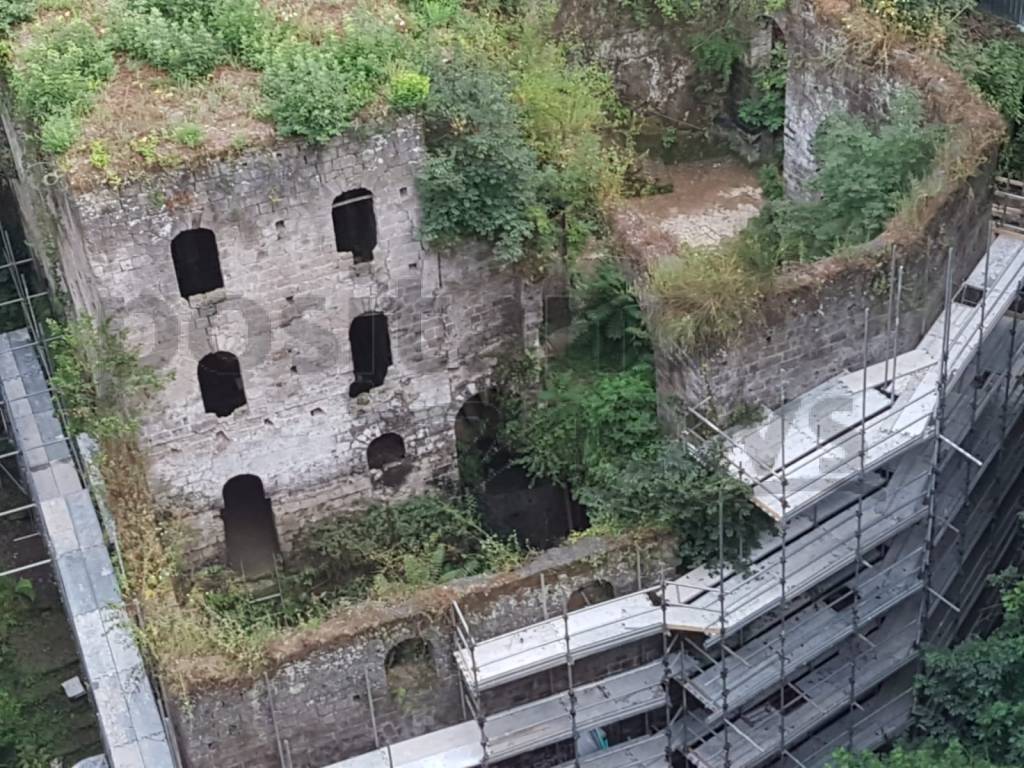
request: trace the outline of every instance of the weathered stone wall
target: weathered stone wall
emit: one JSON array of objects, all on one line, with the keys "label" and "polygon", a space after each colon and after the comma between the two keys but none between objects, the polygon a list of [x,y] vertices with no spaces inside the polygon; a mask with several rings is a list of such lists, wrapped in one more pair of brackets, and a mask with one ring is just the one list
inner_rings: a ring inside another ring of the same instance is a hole
[{"label": "weathered stone wall", "polygon": [[[212,561],[223,553],[222,488],[232,476],[258,475],[272,502],[280,541],[286,550],[302,526],[373,499],[413,493],[452,472],[455,457],[453,423],[462,402],[486,386],[497,361],[535,344],[540,316],[540,290],[496,266],[486,247],[466,246],[439,253],[427,251],[418,239],[420,212],[413,177],[424,152],[419,126],[410,121],[367,137],[341,138],[319,149],[284,141],[272,150],[256,150],[197,169],[157,174],[121,189],[67,189],[63,183],[53,185],[51,216],[60,221],[60,263],[76,308],[111,318],[159,371],[173,378],[146,406],[141,435],[156,497],[186,522],[192,533],[192,560]],[[387,315],[393,361],[383,385],[353,399],[348,391],[354,377],[349,331],[353,317],[372,310]],[[171,240],[182,231],[201,227],[215,232],[225,288],[185,299],[180,295],[171,256]],[[337,252],[331,215],[334,197],[358,187],[372,191],[379,239],[372,262],[354,264],[352,254]],[[197,375],[198,360],[216,350],[239,357],[247,404],[224,418],[205,412]],[[407,459],[389,483],[367,465],[366,447],[373,439],[390,431],[404,438]]]},{"label": "weathered stone wall", "polygon": [[[870,48],[843,22],[849,9],[837,2],[804,0],[780,19],[789,52],[785,141],[785,174],[788,192],[795,198],[809,197],[808,183],[817,172],[811,146],[818,127],[829,114],[844,112],[882,119],[892,94],[911,87],[920,94],[929,118],[948,127],[952,151],[940,156],[934,178],[913,208],[899,214],[879,238],[847,255],[836,256],[814,264],[792,266],[767,292],[761,319],[716,353],[697,357],[662,347],[658,352],[658,382],[663,414],[671,422],[680,400],[692,403],[710,398],[721,417],[740,404],[777,404],[782,396],[793,397],[847,368],[860,368],[864,352],[865,308],[868,312],[868,363],[877,362],[892,353],[889,311],[889,269],[892,255],[904,271],[897,352],[913,348],[942,309],[947,254],[953,250],[953,280],[963,280],[983,253],[988,239],[992,178],[1001,130],[1000,118],[972,92],[955,72],[929,56],[906,50],[889,50],[888,69],[860,54]],[[627,222],[623,239],[632,250],[664,247],[630,234]],[[967,173],[948,164],[968,162]]]},{"label": "weathered stone wall", "polygon": [[75,303],[79,310],[94,315],[100,315],[98,295],[87,271],[78,213],[70,202],[65,179],[46,163],[41,162],[26,144],[19,126],[15,121],[6,92],[0,86],[0,120],[14,172],[8,179],[16,197],[27,242],[33,250],[50,286],[62,296],[66,291],[75,297]]},{"label": "weathered stone wall", "polygon": [[[612,585],[617,596],[657,583],[677,562],[672,543],[644,544],[639,550],[630,542],[586,539],[545,553],[515,572],[495,577],[478,577],[420,593],[405,603],[388,607],[368,604],[284,642],[276,652],[282,663],[267,678],[248,683],[197,684],[175,709],[178,731],[188,768],[270,768],[279,765],[275,728],[294,765],[314,768],[374,749],[373,717],[383,745],[470,719],[462,711],[459,674],[452,657],[456,648],[449,606],[456,598],[475,639],[486,639],[560,613],[571,593],[599,579]],[[564,689],[562,669],[501,687],[487,695],[487,706],[494,711]],[[580,682],[629,668],[649,658],[651,650],[642,644],[601,657],[581,661],[576,669]],[[390,681],[384,664],[390,650],[411,637],[429,642],[431,661]]]},{"label": "weathered stone wall", "polygon": [[610,72],[621,97],[633,107],[675,121],[696,126],[703,119],[707,99],[702,99],[697,88],[700,82],[693,60],[689,53],[688,30],[682,22],[666,22],[656,11],[638,19],[637,11],[616,0],[563,0],[560,6],[556,25],[561,34],[579,43],[586,57],[601,64]]}]

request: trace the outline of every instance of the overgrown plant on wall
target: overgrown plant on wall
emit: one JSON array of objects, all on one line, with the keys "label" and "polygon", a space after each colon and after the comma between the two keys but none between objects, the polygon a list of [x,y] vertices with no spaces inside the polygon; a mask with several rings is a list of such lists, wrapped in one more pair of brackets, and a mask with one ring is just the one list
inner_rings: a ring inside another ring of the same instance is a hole
[{"label": "overgrown plant on wall", "polygon": [[[730,562],[741,559],[769,526],[767,517],[751,505],[749,488],[729,477],[721,467],[720,458],[711,453],[699,456],[663,436],[657,418],[657,401],[650,345],[635,294],[610,259],[604,261],[577,285],[578,316],[574,340],[565,357],[552,363],[538,397],[525,401],[504,428],[503,440],[515,450],[518,462],[533,478],[553,481],[565,487],[587,508],[593,532],[615,534],[655,530],[678,541],[681,562],[686,565],[715,561],[720,555]],[[727,530],[723,549],[719,545],[718,526],[720,513]]]},{"label": "overgrown plant on wall", "polygon": [[88,433],[100,442],[98,461],[104,496],[113,514],[123,566],[122,585],[127,604],[135,611],[139,644],[172,686],[187,691],[197,657],[216,658],[226,674],[251,674],[268,664],[268,645],[292,628],[314,625],[339,610],[368,599],[390,600],[461,577],[511,569],[521,564],[524,554],[513,539],[502,539],[485,530],[471,500],[434,493],[389,504],[372,504],[361,514],[325,522],[308,533],[306,550],[294,555],[299,567],[274,574],[279,597],[271,602],[254,600],[252,585],[222,567],[189,573],[179,558],[183,533],[154,499],[148,486],[144,459],[136,445],[138,405],[164,383],[139,360],[122,335],[86,316],[62,325],[49,321],[54,369],[51,384],[63,405],[72,431]]},{"label": "overgrown plant on wall", "polygon": [[738,112],[741,119],[749,126],[774,133],[781,130],[785,121],[785,93],[788,59],[785,45],[775,45],[767,61],[754,71],[754,93],[739,104]]},{"label": "overgrown plant on wall", "polygon": [[[554,9],[539,1],[511,7],[491,1],[470,8],[455,0],[409,0],[408,5],[363,3],[342,13],[323,12],[318,25],[270,10],[259,0],[209,0],[201,3],[129,0],[71,3],[67,13],[31,21],[35,6],[5,0],[8,25],[22,23],[10,43],[6,71],[21,116],[36,127],[43,150],[61,158],[62,168],[104,183],[121,184],[153,169],[173,167],[197,158],[230,153],[245,145],[245,134],[228,140],[227,126],[271,122],[278,135],[321,144],[355,127],[371,127],[392,115],[416,113],[425,117],[429,155],[419,181],[424,210],[424,236],[440,246],[467,237],[494,243],[498,258],[511,264],[541,258],[555,251],[574,253],[603,226],[603,211],[618,195],[631,160],[630,115],[619,105],[607,74],[572,59],[553,35]],[[195,128],[188,141],[162,123],[118,125],[103,98],[112,79],[142,106],[156,98],[161,114],[180,101]],[[266,141],[258,127],[249,129],[255,140]],[[247,90],[257,81],[258,94]]]},{"label": "overgrown plant on wall", "polygon": [[865,243],[881,233],[895,213],[912,198],[916,187],[928,175],[944,134],[942,128],[926,123],[919,98],[906,92],[893,100],[888,121],[877,127],[869,125],[863,118],[847,114],[833,115],[823,122],[813,147],[820,169],[810,188],[819,198],[811,203],[771,199],[740,235],[713,248],[683,248],[677,259],[665,259],[652,270],[650,287],[658,320],[656,325],[664,340],[691,351],[706,351],[717,347],[754,319],[779,267],[787,263],[817,261],[849,247]]},{"label": "overgrown plant on wall", "polygon": [[1024,35],[1017,30],[999,26],[991,33],[1006,36],[974,39],[962,34],[953,35],[947,46],[947,55],[950,61],[992,106],[997,109],[1007,122],[1008,130],[1007,142],[1001,155],[999,173],[1020,179],[1024,174],[1024,96]]}]

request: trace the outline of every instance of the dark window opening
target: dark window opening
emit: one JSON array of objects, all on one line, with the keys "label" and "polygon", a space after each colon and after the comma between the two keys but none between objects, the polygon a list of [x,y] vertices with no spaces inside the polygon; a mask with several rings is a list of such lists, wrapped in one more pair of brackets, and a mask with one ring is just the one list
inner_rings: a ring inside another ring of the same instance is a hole
[{"label": "dark window opening", "polygon": [[231,353],[222,351],[209,354],[202,358],[198,365],[198,378],[205,411],[221,417],[228,416],[247,402],[238,358]]},{"label": "dark window opening", "polygon": [[266,497],[261,479],[254,475],[241,475],[228,480],[223,489],[224,508],[222,516],[225,532],[225,544],[228,566],[248,578],[258,578],[273,572],[276,566],[279,548],[271,501]]},{"label": "dark window opening", "polygon": [[431,691],[437,681],[437,673],[434,664],[431,646],[428,642],[420,638],[410,638],[399,643],[388,651],[385,658],[385,671],[389,689],[394,694],[403,696],[409,692],[418,690]]},{"label": "dark window opening", "polygon": [[566,604],[567,610],[572,611],[613,599],[615,595],[613,585],[607,581],[599,580],[587,584],[571,593]]},{"label": "dark window opening", "polygon": [[389,465],[399,462],[406,457],[405,445],[402,437],[394,433],[386,433],[375,439],[370,443],[367,449],[367,461],[370,469],[383,469]]},{"label": "dark window opening", "polygon": [[985,294],[983,289],[968,284],[964,284],[955,295],[953,300],[958,303],[971,307],[977,306],[982,300]]},{"label": "dark window opening", "polygon": [[219,254],[215,234],[209,229],[193,229],[182,232],[173,239],[171,246],[173,263],[181,296],[185,298],[223,288],[224,284],[219,259]]},{"label": "dark window opening", "polygon": [[348,191],[335,198],[332,208],[332,216],[337,252],[352,252],[355,264],[373,261],[373,252],[377,245],[377,227],[372,195],[370,191],[362,188]]},{"label": "dark window opening", "polygon": [[383,313],[372,312],[356,317],[352,322],[349,333],[354,372],[354,380],[349,389],[350,397],[355,397],[383,384],[389,367],[392,363],[391,347],[387,319]]}]

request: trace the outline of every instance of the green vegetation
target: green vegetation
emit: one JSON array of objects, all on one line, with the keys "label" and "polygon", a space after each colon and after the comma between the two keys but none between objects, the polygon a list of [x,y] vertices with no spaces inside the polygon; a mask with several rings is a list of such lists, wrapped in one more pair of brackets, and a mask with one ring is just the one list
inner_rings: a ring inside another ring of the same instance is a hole
[{"label": "green vegetation", "polygon": [[181,144],[190,148],[195,148],[201,145],[204,139],[202,128],[194,123],[183,123],[173,127],[172,134],[174,140]]},{"label": "green vegetation", "polygon": [[[193,121],[194,129],[169,131],[154,123],[127,140],[103,137],[105,156],[99,169],[92,147],[79,147],[79,138],[107,81],[115,76],[114,52],[125,54],[130,69],[142,62],[165,72],[180,93],[193,92],[216,79],[218,68],[260,71],[259,98],[251,117],[272,121],[278,133],[321,144],[358,125],[370,124],[390,114],[424,113],[430,155],[418,182],[424,203],[424,235],[441,247],[467,237],[494,243],[499,260],[510,263],[541,259],[556,250],[573,253],[603,227],[603,210],[621,192],[623,177],[632,160],[629,116],[618,103],[607,74],[574,61],[552,35],[553,9],[531,2],[512,13],[495,5],[469,9],[454,0],[416,1],[400,12],[366,6],[317,30],[276,17],[257,0],[213,0],[204,3],[139,0],[109,0],[88,11],[28,25],[30,32],[11,46],[11,83],[21,115],[36,125],[42,149],[56,155],[84,151],[85,167],[99,170],[108,184],[131,178],[125,166],[142,158],[142,168],[172,167],[184,161],[175,146],[214,152],[229,149],[205,138],[217,134],[217,126]],[[27,21],[34,6],[7,2],[2,11],[9,24]]]},{"label": "green vegetation", "polygon": [[99,746],[90,743],[94,737],[95,718],[87,701],[69,702],[59,685],[77,666],[75,651],[60,605],[41,605],[30,580],[0,579],[0,765],[16,768],[49,768],[57,757],[83,757]]},{"label": "green vegetation", "polygon": [[959,743],[955,741],[946,746],[930,745],[915,749],[897,747],[887,754],[882,755],[866,752],[852,755],[844,751],[837,752],[829,764],[829,768],[999,768],[1001,767],[979,756],[970,753]]},{"label": "green vegetation", "polygon": [[47,322],[54,367],[51,385],[61,399],[71,429],[76,433],[86,432],[101,442],[129,438],[137,428],[137,422],[132,413],[132,406],[159,390],[165,381],[153,371],[140,363],[133,350],[128,347],[123,333],[115,331],[107,323],[97,324],[90,317],[82,317],[62,325],[52,319]]},{"label": "green vegetation", "polygon": [[820,170],[810,188],[819,195],[818,201],[803,203],[771,199],[742,233],[730,241],[713,248],[683,248],[677,260],[665,260],[653,270],[651,286],[659,318],[658,327],[669,339],[690,350],[715,348],[757,315],[766,286],[780,264],[821,260],[842,249],[864,243],[878,235],[929,172],[943,133],[940,128],[925,123],[919,99],[906,95],[894,101],[889,121],[874,129],[864,119],[847,114],[835,115],[824,121],[814,146]]},{"label": "green vegetation", "polygon": [[[749,488],[729,477],[720,467],[720,457],[711,454],[697,456],[663,437],[657,421],[657,402],[649,341],[632,291],[610,261],[603,261],[588,278],[577,280],[576,297],[582,321],[576,326],[574,342],[564,360],[556,361],[535,401],[521,403],[504,426],[502,439],[518,457],[515,461],[537,480],[550,480],[567,488],[588,510],[594,533],[620,534],[638,530],[657,530],[678,540],[682,563],[717,562],[720,554],[730,561],[740,560],[769,526],[768,518],[749,503]],[[724,519],[727,532],[722,553],[717,533],[719,513]]]},{"label": "green vegetation", "polygon": [[36,4],[35,0],[0,0],[0,36],[4,35],[14,25],[28,20],[32,18],[36,11]]},{"label": "green vegetation", "polygon": [[619,194],[630,157],[628,150],[615,149],[604,136],[625,129],[608,77],[596,69],[569,63],[563,50],[548,38],[549,18],[529,16],[513,28],[498,27],[490,32],[513,36],[459,47],[449,59],[428,65],[431,85],[426,104],[426,121],[430,158],[418,181],[424,208],[424,235],[439,246],[467,237],[495,243],[499,259],[519,263],[532,256],[548,254],[559,245],[574,254],[589,237],[601,231],[606,204]]},{"label": "green vegetation", "polygon": [[918,721],[923,731],[938,741],[958,739],[971,754],[998,763],[1009,765],[1024,765],[1024,582],[1015,570],[994,578],[1002,588],[1003,624],[988,637],[970,639],[953,649],[932,651],[925,654],[924,670],[917,680],[920,705]]},{"label": "green vegetation", "polygon": [[752,127],[773,132],[781,130],[785,121],[785,93],[788,59],[785,46],[778,45],[772,49],[768,62],[754,71],[754,79],[755,93],[739,104],[739,115],[742,120]]},{"label": "green vegetation", "polygon": [[17,109],[40,127],[42,144],[46,151],[60,153],[68,150],[76,137],[78,120],[89,110],[97,93],[114,72],[113,55],[91,26],[79,19],[68,22],[52,22],[44,26],[33,40],[15,61],[10,72],[10,82]]},{"label": "green vegetation", "polygon": [[936,47],[941,47],[954,32],[957,20],[969,9],[975,5],[975,0],[866,0],[865,6],[883,20],[887,29],[928,43]]},{"label": "green vegetation", "polygon": [[615,258],[606,255],[597,264],[592,274],[584,278],[577,276],[573,286],[573,300],[578,309],[574,319],[573,333],[574,341],[570,351],[576,363],[583,366],[594,361],[599,369],[625,370],[650,357],[651,351],[650,341],[635,288],[629,284]]},{"label": "green vegetation", "polygon": [[1016,33],[1013,37],[978,40],[969,40],[962,36],[953,37],[946,51],[951,62],[992,106],[999,111],[1007,122],[1009,129],[1009,137],[1000,162],[1000,173],[1016,178],[1024,175],[1024,71],[1024,36]]},{"label": "green vegetation", "polygon": [[310,554],[315,555],[314,571],[318,581],[343,585],[346,594],[355,598],[400,596],[414,590],[481,573],[506,570],[521,563],[521,555],[514,541],[502,541],[483,528],[471,498],[447,498],[434,494],[427,494],[401,502],[372,505],[361,513],[315,526],[309,537]]}]

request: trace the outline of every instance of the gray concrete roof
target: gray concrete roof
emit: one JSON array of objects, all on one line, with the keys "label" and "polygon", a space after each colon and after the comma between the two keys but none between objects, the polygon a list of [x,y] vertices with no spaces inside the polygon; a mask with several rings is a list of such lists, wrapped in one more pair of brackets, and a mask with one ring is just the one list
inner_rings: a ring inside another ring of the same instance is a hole
[{"label": "gray concrete roof", "polygon": [[130,629],[132,621],[124,609],[117,578],[90,494],[81,481],[49,393],[44,373],[26,328],[0,335],[0,387],[31,494],[38,509],[38,520],[44,534],[84,668],[87,685],[97,713],[107,759],[93,764],[120,768],[175,768],[154,693]]}]

